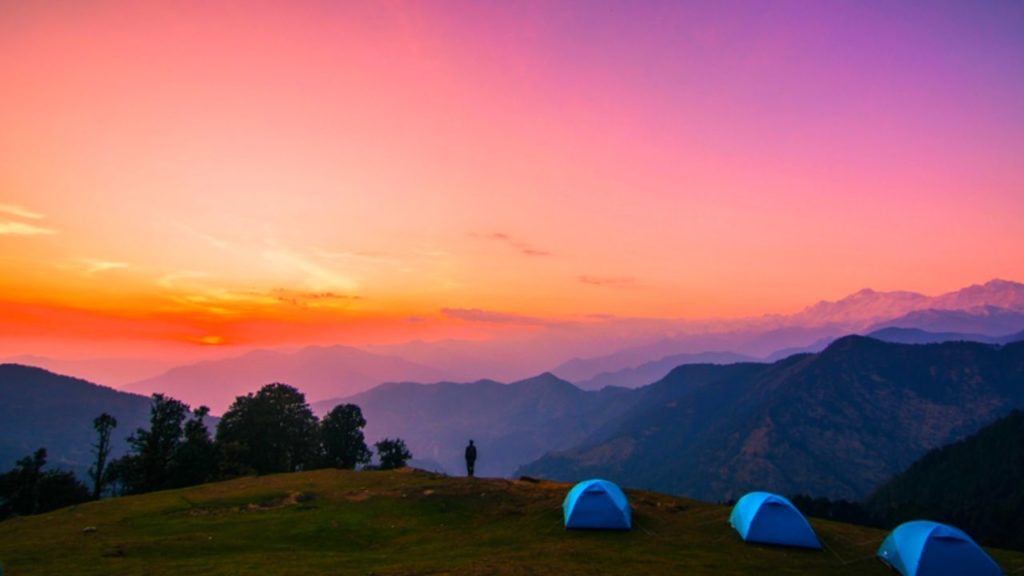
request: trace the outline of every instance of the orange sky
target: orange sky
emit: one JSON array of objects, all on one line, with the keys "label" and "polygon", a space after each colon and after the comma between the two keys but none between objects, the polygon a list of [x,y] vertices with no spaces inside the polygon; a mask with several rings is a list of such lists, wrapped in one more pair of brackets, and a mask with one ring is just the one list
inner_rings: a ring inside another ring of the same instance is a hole
[{"label": "orange sky", "polygon": [[1020,5],[961,13],[956,4],[833,6],[784,2],[767,9],[742,4],[521,2],[55,3],[0,3],[0,353],[56,353],[106,342],[125,350],[196,349],[203,345],[263,345],[484,337],[534,330],[547,319],[583,320],[599,314],[633,317],[730,317],[795,311],[822,298],[836,299],[865,286],[937,293],[996,277],[1024,280],[1024,161],[1024,66]]}]

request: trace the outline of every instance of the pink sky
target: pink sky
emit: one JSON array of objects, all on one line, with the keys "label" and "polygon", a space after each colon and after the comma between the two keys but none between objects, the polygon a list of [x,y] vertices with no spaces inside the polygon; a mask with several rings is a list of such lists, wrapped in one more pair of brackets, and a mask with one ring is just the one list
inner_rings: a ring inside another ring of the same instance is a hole
[{"label": "pink sky", "polygon": [[295,2],[0,2],[0,332],[0,354],[100,351],[201,354],[197,344],[235,346],[493,337],[538,329],[535,319],[580,320],[599,315],[651,318],[704,318],[792,312],[823,298],[835,299],[865,287],[935,294],[997,277],[1024,281],[1024,105],[1024,5],[1018,2],[965,3],[713,2]]}]

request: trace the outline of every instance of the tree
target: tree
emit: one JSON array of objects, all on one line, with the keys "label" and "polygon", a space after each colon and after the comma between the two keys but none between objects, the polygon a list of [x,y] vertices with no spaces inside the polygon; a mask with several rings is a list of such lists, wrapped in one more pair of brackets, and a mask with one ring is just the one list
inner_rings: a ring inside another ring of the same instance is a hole
[{"label": "tree", "polygon": [[325,458],[328,464],[341,469],[354,469],[356,465],[369,463],[371,454],[367,447],[362,430],[367,424],[359,406],[352,404],[343,404],[335,407],[324,417],[321,423],[321,433]]},{"label": "tree", "polygon": [[40,483],[42,476],[42,468],[46,465],[47,453],[46,448],[40,448],[31,455],[18,460],[15,469],[11,471],[12,477],[10,500],[16,513],[25,514],[35,514],[39,512],[40,492]]},{"label": "tree", "polygon": [[146,430],[140,428],[128,440],[130,446],[139,459],[141,486],[136,486],[131,492],[147,492],[171,487],[171,471],[173,458],[182,440],[182,425],[190,408],[181,401],[159,394],[153,394],[150,417],[150,428]]},{"label": "tree", "polygon": [[190,411],[189,406],[175,399],[155,393],[152,398],[149,429],[139,429],[129,438],[130,454],[110,463],[108,467],[110,471],[107,481],[118,484],[122,493],[133,494],[197,484],[209,480],[215,473],[217,466],[216,451],[203,420],[209,410],[205,407],[198,408],[186,423]]},{"label": "tree", "polygon": [[402,468],[412,456],[403,440],[399,438],[391,439],[386,438],[375,444],[379,459],[379,467],[383,470]]},{"label": "tree", "polygon": [[15,514],[24,515],[40,513],[90,500],[90,493],[87,487],[75,478],[71,472],[59,470],[43,471],[47,455],[45,448],[41,448],[32,455],[18,460],[14,469],[0,476],[0,519]]},{"label": "tree", "polygon": [[264,386],[254,394],[239,396],[223,416],[217,428],[217,442],[225,456],[229,453],[240,461],[225,461],[224,469],[252,469],[258,474],[288,472],[315,467],[320,461],[320,445],[319,422],[306,402],[303,394],[293,387],[280,383],[272,383]]},{"label": "tree", "polygon": [[201,406],[192,412],[192,417],[185,423],[183,431],[183,440],[178,447],[173,457],[172,466],[172,484],[176,487],[188,486],[210,481],[216,473],[219,463],[219,453],[204,422],[205,417],[209,414],[209,407]]},{"label": "tree", "polygon": [[96,458],[95,464],[89,469],[89,474],[93,481],[93,499],[101,498],[105,477],[107,458],[109,457],[111,432],[117,425],[117,420],[106,412],[93,420],[93,425],[98,434],[97,443],[93,447]]}]

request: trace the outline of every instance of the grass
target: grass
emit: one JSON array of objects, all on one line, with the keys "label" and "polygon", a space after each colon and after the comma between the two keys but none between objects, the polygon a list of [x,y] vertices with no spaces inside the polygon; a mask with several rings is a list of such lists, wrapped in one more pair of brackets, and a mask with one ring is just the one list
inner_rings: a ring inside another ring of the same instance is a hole
[{"label": "grass", "polygon": [[[184,489],[95,502],[34,517],[17,518],[0,523],[0,554],[5,576],[28,574],[178,575],[303,574],[417,575],[421,574],[520,575],[646,574],[891,575],[873,556],[885,533],[872,529],[812,519],[812,523],[828,550],[814,551],[743,544],[728,524],[729,508],[649,492],[627,491],[633,508],[634,530],[627,532],[587,532],[563,530],[560,504],[570,485],[560,483],[451,478],[413,470],[386,472],[321,471],[246,478]],[[991,550],[1007,574],[1024,571],[1024,553]]]}]

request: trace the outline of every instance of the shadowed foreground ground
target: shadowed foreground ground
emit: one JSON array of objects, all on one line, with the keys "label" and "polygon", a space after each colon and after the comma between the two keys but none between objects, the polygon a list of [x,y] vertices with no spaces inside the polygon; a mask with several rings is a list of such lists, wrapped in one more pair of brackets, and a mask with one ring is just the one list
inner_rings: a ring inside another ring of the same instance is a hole
[{"label": "shadowed foreground ground", "polygon": [[[829,550],[822,552],[744,545],[727,523],[729,508],[646,492],[627,491],[633,507],[635,530],[625,533],[564,531],[560,505],[569,485],[557,483],[451,478],[413,470],[390,472],[322,471],[252,478],[92,503],[36,517],[18,518],[0,523],[0,554],[5,576],[28,574],[135,574],[148,576],[192,574],[347,574],[402,575],[425,574],[760,574],[883,575],[892,574],[873,557],[884,532],[814,519],[812,523]],[[1024,553],[990,551],[1008,574],[1024,572]]]}]

